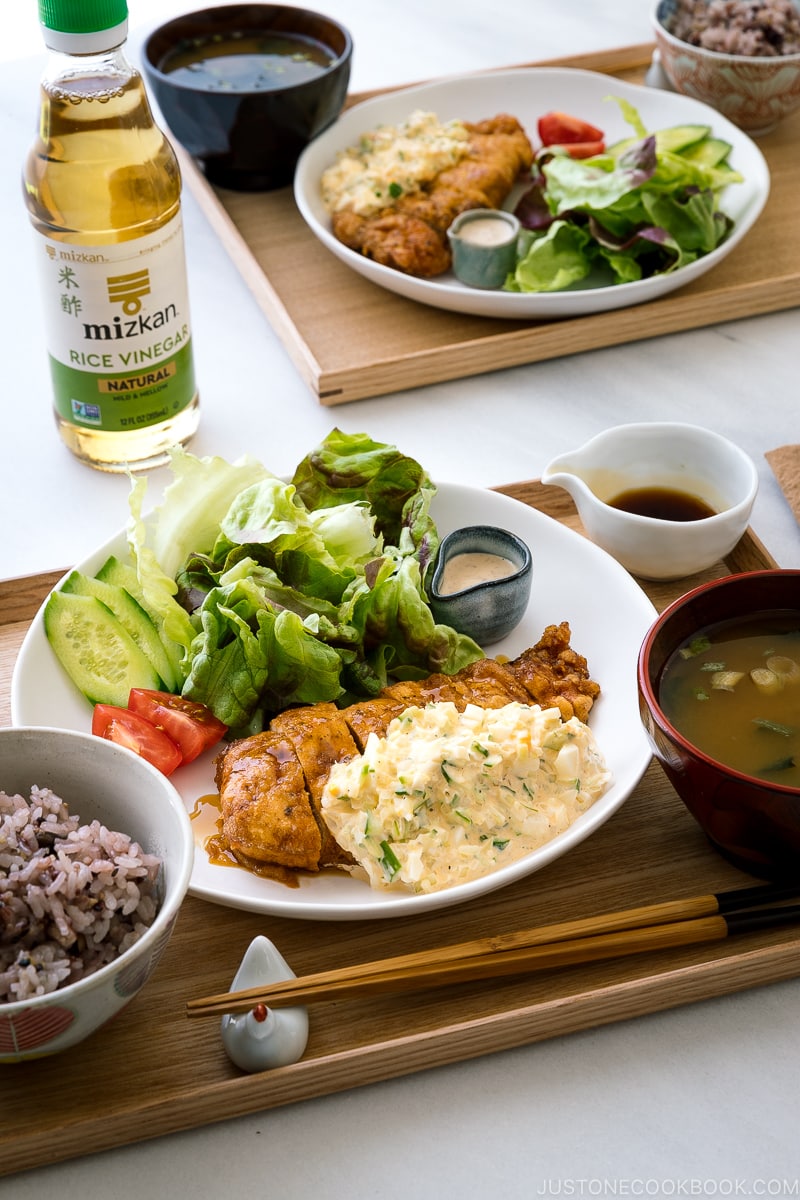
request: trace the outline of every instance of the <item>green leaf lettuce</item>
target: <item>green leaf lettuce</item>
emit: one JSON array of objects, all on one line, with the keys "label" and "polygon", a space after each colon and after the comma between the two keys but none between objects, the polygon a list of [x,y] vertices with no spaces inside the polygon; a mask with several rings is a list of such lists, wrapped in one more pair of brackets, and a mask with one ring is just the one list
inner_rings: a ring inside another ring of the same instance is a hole
[{"label": "green leaf lettuce", "polygon": [[434,621],[423,583],[440,538],[429,509],[436,490],[422,466],[393,447],[335,429],[298,467],[290,483],[284,482],[249,457],[231,465],[220,459],[198,459],[181,450],[172,454],[173,483],[165,490],[163,503],[147,521],[140,515],[145,486],[139,480],[132,489],[129,546],[141,582],[146,585],[150,603],[183,651],[183,695],[206,703],[236,734],[262,728],[273,714],[290,705],[330,701],[344,703],[373,694],[393,679],[422,677],[437,671],[452,673],[484,655],[472,639]]}]

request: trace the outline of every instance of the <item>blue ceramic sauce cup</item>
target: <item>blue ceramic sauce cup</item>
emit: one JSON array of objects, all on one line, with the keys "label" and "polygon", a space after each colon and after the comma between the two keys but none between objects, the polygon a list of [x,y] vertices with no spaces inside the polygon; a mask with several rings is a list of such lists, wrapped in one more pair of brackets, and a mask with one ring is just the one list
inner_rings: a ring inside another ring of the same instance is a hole
[{"label": "blue ceramic sauce cup", "polygon": [[512,213],[489,209],[473,209],[460,214],[449,227],[447,234],[451,249],[454,273],[461,282],[476,288],[493,289],[500,287],[516,266],[520,222]]},{"label": "blue ceramic sauce cup", "polygon": [[515,534],[497,527],[478,525],[455,530],[443,538],[429,578],[429,601],[435,619],[471,637],[482,647],[499,641],[514,629],[524,615],[530,596],[532,580],[532,557],[529,547]]}]

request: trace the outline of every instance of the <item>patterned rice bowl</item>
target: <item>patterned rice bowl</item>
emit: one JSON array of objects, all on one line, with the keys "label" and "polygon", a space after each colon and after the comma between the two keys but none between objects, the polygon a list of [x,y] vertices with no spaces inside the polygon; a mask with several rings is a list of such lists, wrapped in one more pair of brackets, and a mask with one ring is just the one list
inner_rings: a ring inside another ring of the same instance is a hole
[{"label": "patterned rice bowl", "polygon": [[651,16],[660,64],[670,83],[679,92],[710,105],[751,136],[762,136],[772,131],[788,115],[800,107],[800,53],[767,57],[727,54],[692,45],[673,36],[665,27],[675,10],[677,0],[658,0]]},{"label": "patterned rice bowl", "polygon": [[[0,730],[0,788],[7,798],[25,799],[36,788],[49,789],[68,805],[70,815],[89,826],[96,822],[110,832],[106,845],[115,844],[121,833],[160,864],[157,885],[158,907],[148,926],[132,944],[86,975],[51,989],[51,983],[18,999],[0,1001],[0,1064],[19,1063],[68,1050],[93,1035],[124,1009],[148,982],[170,938],[180,908],[188,888],[194,854],[193,830],[181,797],[170,781],[134,752],[86,733],[43,727],[5,727]],[[91,870],[102,869],[105,881],[97,903],[106,903],[104,896],[125,871],[128,853],[119,849],[113,873],[92,861]],[[16,862],[4,868],[0,861],[0,885],[6,877],[9,919],[14,916],[13,872],[18,869]],[[5,846],[0,836],[0,860],[14,860],[14,847],[6,829]],[[69,920],[69,900],[65,900],[53,918],[56,922]],[[44,959],[43,952],[31,951],[30,960]],[[79,952],[64,940],[69,956]],[[16,955],[25,964],[26,955]]]}]

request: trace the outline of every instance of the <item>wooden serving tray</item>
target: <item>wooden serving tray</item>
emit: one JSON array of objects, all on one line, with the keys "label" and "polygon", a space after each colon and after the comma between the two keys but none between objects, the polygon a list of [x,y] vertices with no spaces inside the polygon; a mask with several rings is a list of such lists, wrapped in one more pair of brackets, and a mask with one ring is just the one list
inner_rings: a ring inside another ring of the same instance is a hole
[{"label": "wooden serving tray", "polygon": [[[225,1057],[217,1018],[189,1020],[184,1014],[187,998],[227,991],[250,939],[261,933],[271,938],[298,975],[535,925],[740,886],[753,882],[714,852],[654,762],[633,795],[603,827],[564,857],[527,879],[465,905],[409,919],[323,923],[250,914],[187,897],[171,941],[151,981],[118,1018],[80,1046],[49,1059],[0,1066],[0,1175],[302,1100],[800,975],[800,928],[742,935],[722,942],[560,970],[523,979],[462,985],[392,998],[311,1007],[310,1036],[304,1057],[297,1064],[254,1075],[243,1074]],[[52,574],[0,584],[0,725],[10,723],[9,684],[18,648],[33,616],[58,576]],[[777,565],[750,531],[725,562],[690,580],[646,586],[658,609],[704,579]],[[528,481],[498,489],[583,532],[571,499],[563,490]],[[69,1079],[69,1104],[51,1103]]]},{"label": "wooden serving tray", "polygon": [[[797,194],[800,189],[800,162],[796,150],[800,134],[800,112],[759,143],[771,171],[773,188],[764,213],[743,242],[716,269],[671,295],[632,308],[569,319],[515,322],[444,312],[392,294],[348,269],[313,236],[296,207],[290,187],[271,193],[243,194],[211,186],[191,157],[180,155],[185,179],[306,383],[324,405],[331,406],[411,388],[792,307],[800,304],[800,242],[795,235]],[[652,54],[652,45],[637,46],[537,64],[575,67],[603,72],[632,82],[642,82]],[[350,105],[379,93],[352,95]]]}]

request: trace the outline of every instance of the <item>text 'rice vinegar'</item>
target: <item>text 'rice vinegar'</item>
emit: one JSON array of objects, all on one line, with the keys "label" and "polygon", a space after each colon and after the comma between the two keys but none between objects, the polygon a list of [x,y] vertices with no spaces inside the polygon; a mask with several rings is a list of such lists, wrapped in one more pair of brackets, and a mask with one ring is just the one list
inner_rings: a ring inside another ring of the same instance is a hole
[{"label": "text 'rice vinegar'", "polygon": [[127,0],[39,0],[39,15],[50,57],[41,85],[38,135],[23,169],[26,203],[34,228],[57,426],[66,445],[81,460],[104,471],[142,470],[166,462],[170,448],[189,441],[199,422],[180,200],[181,176],[174,150],[153,119],[142,78],[126,60]]}]

